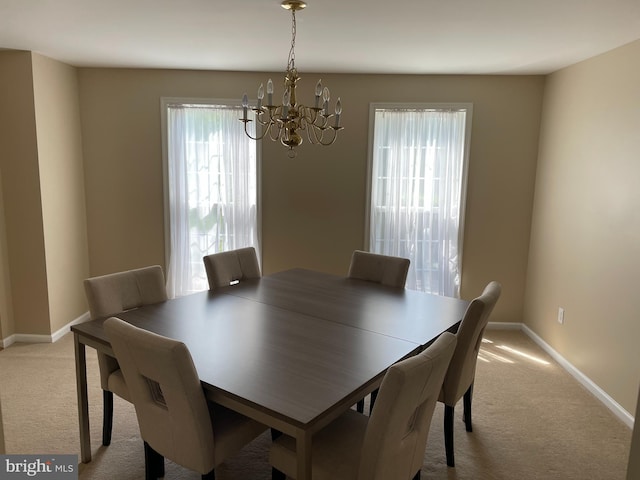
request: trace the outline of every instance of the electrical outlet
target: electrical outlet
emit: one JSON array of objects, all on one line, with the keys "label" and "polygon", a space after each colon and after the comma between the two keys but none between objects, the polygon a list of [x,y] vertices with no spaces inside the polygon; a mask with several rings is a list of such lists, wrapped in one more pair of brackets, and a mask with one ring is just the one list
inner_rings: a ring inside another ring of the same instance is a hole
[{"label": "electrical outlet", "polygon": [[557,320],[559,324],[564,324],[564,312],[565,314],[564,308],[560,307],[559,307],[558,311]]}]

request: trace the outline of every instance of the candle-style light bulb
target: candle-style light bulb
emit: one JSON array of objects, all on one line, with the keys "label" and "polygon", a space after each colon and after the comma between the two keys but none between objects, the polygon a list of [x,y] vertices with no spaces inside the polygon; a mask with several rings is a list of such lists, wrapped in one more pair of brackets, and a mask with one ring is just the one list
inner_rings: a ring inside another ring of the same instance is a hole
[{"label": "candle-style light bulb", "polygon": [[290,105],[290,94],[288,88],[283,95],[283,97],[282,118],[284,119],[288,116],[288,112]]},{"label": "candle-style light bulb", "polygon": [[315,91],[315,108],[319,108],[319,105],[320,97],[322,93],[322,86],[321,81],[320,79],[317,83]]},{"label": "candle-style light bulb", "polygon": [[257,105],[257,109],[260,109],[262,105],[262,101],[264,97],[264,88],[263,84],[261,84],[258,90],[257,97],[258,98]]},{"label": "candle-style light bulb", "polygon": [[335,109],[335,127],[339,127],[340,125],[340,118],[342,111],[342,107],[340,97],[338,97],[338,98]]},{"label": "candle-style light bulb", "polygon": [[245,93],[242,98],[243,116],[243,120],[247,121],[247,115],[248,101],[248,97],[246,93]]},{"label": "candle-style light bulb", "polygon": [[267,83],[267,105],[269,106],[273,105],[273,93],[274,89],[273,87],[273,83],[271,79],[269,79]]},{"label": "candle-style light bulb", "polygon": [[324,115],[329,115],[329,104],[330,94],[329,90],[326,86],[323,91],[323,97],[324,103],[323,105]]}]

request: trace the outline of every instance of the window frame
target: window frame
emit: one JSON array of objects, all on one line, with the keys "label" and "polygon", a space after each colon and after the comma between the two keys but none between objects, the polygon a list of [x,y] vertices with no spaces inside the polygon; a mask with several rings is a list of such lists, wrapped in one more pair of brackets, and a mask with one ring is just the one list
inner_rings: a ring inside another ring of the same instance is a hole
[{"label": "window frame", "polygon": [[[168,266],[170,262],[171,249],[170,230],[170,216],[168,148],[168,122],[167,115],[169,106],[174,105],[205,105],[236,108],[241,109],[242,107],[236,99],[232,99],[181,97],[160,97],[161,123],[162,147],[163,189],[164,228],[165,256],[165,265]],[[259,262],[262,266],[262,145],[260,141],[250,140],[256,143],[256,225],[259,248]],[[241,115],[238,119],[240,122]]]},{"label": "window frame", "polygon": [[463,269],[464,238],[469,164],[473,110],[473,102],[448,102],[444,103],[436,102],[371,102],[369,106],[368,144],[366,176],[366,188],[364,242],[364,249],[370,252],[372,185],[375,125],[375,114],[377,110],[465,110],[465,135],[460,197],[460,219],[458,235],[458,249],[460,278],[462,278]]}]

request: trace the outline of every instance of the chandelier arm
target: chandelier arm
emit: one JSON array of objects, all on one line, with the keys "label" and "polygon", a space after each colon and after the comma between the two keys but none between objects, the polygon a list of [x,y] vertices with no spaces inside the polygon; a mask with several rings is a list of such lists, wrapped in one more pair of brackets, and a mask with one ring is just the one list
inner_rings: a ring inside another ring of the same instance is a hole
[{"label": "chandelier arm", "polygon": [[324,134],[324,129],[316,124],[310,124],[307,130],[307,136],[311,144],[317,145],[322,143],[322,138]]},{"label": "chandelier arm", "polygon": [[268,129],[269,134],[269,138],[273,141],[278,141],[280,138],[282,134],[283,127],[280,125],[275,121],[273,121],[270,125]]},{"label": "chandelier arm", "polygon": [[278,120],[281,110],[281,106],[269,108],[255,109],[257,113],[257,121],[263,128],[263,134],[257,139],[259,140],[263,139],[267,134],[272,141],[277,141],[280,137],[281,133],[280,132],[281,128],[278,124]]},{"label": "chandelier arm", "polygon": [[262,140],[265,136],[266,132],[267,131],[263,130],[262,135],[256,135],[256,137],[252,137],[250,133],[248,132],[247,127],[248,123],[252,121],[253,120],[248,120],[240,119],[240,121],[244,123],[244,131],[245,133],[250,139],[255,140]]},{"label": "chandelier arm", "polygon": [[307,109],[302,105],[300,105],[298,109],[298,115],[296,125],[297,123],[297,128],[301,130],[306,130],[308,125],[310,125],[310,119],[308,118]]},{"label": "chandelier arm", "polygon": [[[338,135],[338,131],[342,130],[344,127],[335,127],[318,127],[307,129],[307,135],[310,143],[317,145],[328,146],[333,144],[336,140]],[[332,135],[330,140],[326,141],[324,140],[325,132],[328,130],[332,131],[333,135]]]},{"label": "chandelier arm", "polygon": [[317,117],[317,121],[316,121],[315,125],[322,130],[326,130],[324,129],[329,128],[329,120],[335,115],[331,114],[327,115],[323,114],[319,114]]},{"label": "chandelier arm", "polygon": [[304,121],[305,125],[316,125],[316,123],[320,109],[317,109],[300,105],[299,109],[301,113],[301,119]]},{"label": "chandelier arm", "polygon": [[279,106],[271,108],[268,111],[268,119],[269,117],[268,123],[271,124],[277,123],[280,118],[281,118],[282,114],[282,106]]},{"label": "chandelier arm", "polygon": [[329,127],[328,130],[332,130],[333,131],[333,135],[330,141],[326,142],[322,141],[324,134],[325,130],[323,130],[320,140],[318,143],[323,146],[327,146],[332,145],[336,140],[338,135],[338,131],[343,128],[341,127]]},{"label": "chandelier arm", "polygon": [[273,120],[270,116],[266,116],[266,120],[265,117],[265,111],[263,110],[261,111],[257,111],[256,115],[256,119],[257,123],[264,127],[272,124]]},{"label": "chandelier arm", "polygon": [[262,126],[265,126],[268,122],[265,121],[263,117],[264,112],[263,111],[258,109],[254,109],[255,114],[256,122]]}]

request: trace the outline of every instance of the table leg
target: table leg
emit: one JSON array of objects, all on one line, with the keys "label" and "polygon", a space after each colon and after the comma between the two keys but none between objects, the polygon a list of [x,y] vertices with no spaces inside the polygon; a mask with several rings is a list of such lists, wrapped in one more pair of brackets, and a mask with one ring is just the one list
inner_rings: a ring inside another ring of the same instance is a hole
[{"label": "table leg", "polygon": [[303,430],[299,430],[296,439],[297,463],[297,480],[312,480],[312,435],[307,431]]},{"label": "table leg", "polygon": [[81,463],[89,463],[91,459],[90,430],[89,425],[88,399],[86,361],[86,349],[85,344],[81,343],[77,333],[74,333],[74,343],[76,370],[78,413],[80,441],[81,459]]}]

